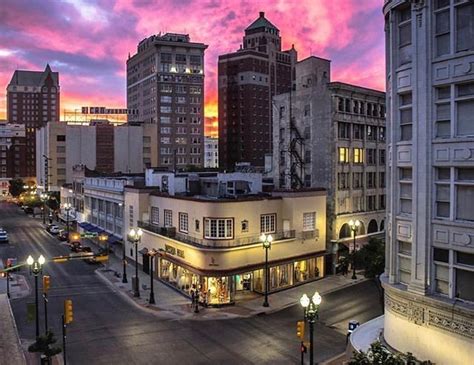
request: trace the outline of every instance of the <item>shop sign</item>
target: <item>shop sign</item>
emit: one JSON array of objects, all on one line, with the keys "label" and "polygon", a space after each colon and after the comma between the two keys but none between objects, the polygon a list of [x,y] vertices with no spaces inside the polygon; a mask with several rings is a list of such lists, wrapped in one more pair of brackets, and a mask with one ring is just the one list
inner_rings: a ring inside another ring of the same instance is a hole
[{"label": "shop sign", "polygon": [[179,249],[177,249],[177,256],[183,258],[184,260],[184,251]]},{"label": "shop sign", "polygon": [[211,264],[210,262],[209,266],[219,266],[219,264],[216,264],[215,261],[214,257],[211,257]]},{"label": "shop sign", "polygon": [[172,255],[176,255],[176,250],[173,246],[165,245],[165,249],[166,253],[168,253]]}]

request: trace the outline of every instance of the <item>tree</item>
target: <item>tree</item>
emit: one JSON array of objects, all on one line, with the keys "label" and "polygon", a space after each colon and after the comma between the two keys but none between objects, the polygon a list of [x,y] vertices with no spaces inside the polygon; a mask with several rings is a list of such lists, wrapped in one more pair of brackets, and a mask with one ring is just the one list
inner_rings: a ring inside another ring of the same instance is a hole
[{"label": "tree", "polygon": [[13,197],[17,197],[25,191],[24,186],[25,184],[23,180],[21,179],[12,179],[11,181],[10,179],[9,192]]},{"label": "tree", "polygon": [[60,207],[60,197],[59,192],[49,192],[48,199],[46,202],[46,204],[51,210],[55,211],[59,209]]},{"label": "tree", "polygon": [[432,365],[432,361],[422,361],[417,359],[411,353],[403,354],[394,354],[390,351],[378,341],[372,343],[369,350],[366,352],[354,352],[353,356],[349,362],[349,365],[418,365]]},{"label": "tree", "polygon": [[57,342],[57,341],[54,335],[50,330],[46,334],[38,337],[35,343],[31,344],[28,348],[28,352],[37,352],[41,353],[49,359],[53,356],[60,353],[62,351],[60,347],[50,347]]},{"label": "tree", "polygon": [[365,273],[365,277],[370,278],[376,278],[380,276],[384,271],[385,265],[385,243],[383,240],[375,238],[370,238],[368,244],[362,247],[357,253],[356,260],[359,265],[364,269]]}]

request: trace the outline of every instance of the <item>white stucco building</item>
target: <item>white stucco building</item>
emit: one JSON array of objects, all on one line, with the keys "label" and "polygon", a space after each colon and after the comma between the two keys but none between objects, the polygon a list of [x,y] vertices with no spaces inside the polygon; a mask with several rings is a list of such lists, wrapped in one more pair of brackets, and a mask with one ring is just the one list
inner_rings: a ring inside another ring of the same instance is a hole
[{"label": "white stucco building", "polygon": [[383,9],[385,17],[387,56],[387,133],[388,137],[387,198],[387,242],[386,271],[383,279],[385,291],[384,339],[389,345],[399,351],[412,353],[420,359],[433,361],[437,364],[470,364],[474,357],[474,2],[459,0],[416,1],[386,0]]}]

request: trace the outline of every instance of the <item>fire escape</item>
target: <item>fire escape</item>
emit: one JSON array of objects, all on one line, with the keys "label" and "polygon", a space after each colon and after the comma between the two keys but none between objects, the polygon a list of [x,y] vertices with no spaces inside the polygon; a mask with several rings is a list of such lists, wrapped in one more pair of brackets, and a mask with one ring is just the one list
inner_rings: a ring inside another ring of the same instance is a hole
[{"label": "fire escape", "polygon": [[290,143],[289,147],[290,157],[290,173],[291,189],[299,189],[304,187],[303,174],[304,176],[305,165],[304,156],[302,156],[304,149],[304,145],[305,141],[303,137],[297,127],[295,122],[295,118],[291,114],[291,104],[290,106]]}]

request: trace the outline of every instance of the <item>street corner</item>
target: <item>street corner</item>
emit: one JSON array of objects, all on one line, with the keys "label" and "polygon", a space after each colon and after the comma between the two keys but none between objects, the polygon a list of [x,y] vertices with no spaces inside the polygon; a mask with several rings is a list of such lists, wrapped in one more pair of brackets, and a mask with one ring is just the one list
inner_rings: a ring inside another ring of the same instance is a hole
[{"label": "street corner", "polygon": [[30,287],[27,280],[26,280],[25,276],[18,274],[12,274],[10,277],[10,299],[14,300],[15,299],[19,299],[28,296],[30,293]]}]

